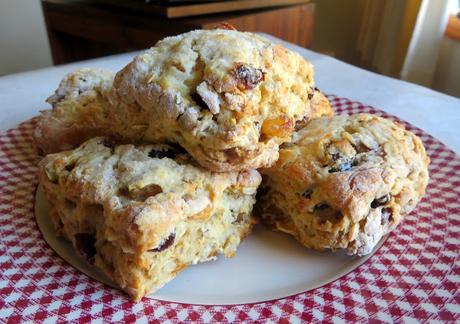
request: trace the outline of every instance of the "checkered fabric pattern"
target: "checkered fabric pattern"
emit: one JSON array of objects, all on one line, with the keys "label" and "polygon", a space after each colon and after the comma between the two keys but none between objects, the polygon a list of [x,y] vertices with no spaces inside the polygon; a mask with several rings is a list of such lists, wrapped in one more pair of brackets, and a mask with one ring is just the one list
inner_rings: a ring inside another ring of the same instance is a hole
[{"label": "checkered fabric pattern", "polygon": [[[0,321],[11,322],[54,322],[58,321],[83,322],[106,322],[110,321],[139,322],[267,322],[366,322],[371,321],[394,322],[431,322],[446,321],[455,322],[460,320],[460,158],[436,139],[407,123],[399,121],[422,138],[431,160],[430,170],[431,180],[425,198],[388,239],[380,250],[361,266],[338,280],[319,288],[293,296],[273,301],[251,304],[227,306],[207,306],[172,303],[145,298],[140,302],[132,302],[124,293],[109,288],[77,271],[54,253],[44,241],[34,220],[33,208],[36,185],[36,165],[39,160],[33,144],[32,133],[35,120],[30,120],[0,136]],[[398,120],[374,108],[343,98],[328,96],[338,113],[347,114],[368,112]]]}]

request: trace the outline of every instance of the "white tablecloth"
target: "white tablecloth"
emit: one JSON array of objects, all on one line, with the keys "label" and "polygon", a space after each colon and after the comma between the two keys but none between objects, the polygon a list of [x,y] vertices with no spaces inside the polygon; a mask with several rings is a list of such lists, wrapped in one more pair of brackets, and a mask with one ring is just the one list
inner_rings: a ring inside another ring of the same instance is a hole
[{"label": "white tablecloth", "polygon": [[[446,144],[458,154],[460,154],[460,99],[449,96],[423,87],[369,72],[324,55],[316,53],[271,37],[276,42],[282,43],[287,47],[296,51],[313,63],[315,67],[315,79],[318,86],[327,94],[333,94],[371,105],[403,119],[423,129]],[[131,60],[135,53],[128,53],[28,72],[0,77],[0,133],[37,114],[40,109],[50,108],[44,101],[55,89],[64,74],[79,67],[102,67],[118,70]]]}]

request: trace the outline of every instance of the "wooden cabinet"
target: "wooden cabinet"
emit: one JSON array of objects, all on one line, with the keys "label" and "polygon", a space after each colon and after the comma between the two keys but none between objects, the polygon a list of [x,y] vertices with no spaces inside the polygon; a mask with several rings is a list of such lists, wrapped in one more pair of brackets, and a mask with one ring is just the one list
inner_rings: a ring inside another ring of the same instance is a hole
[{"label": "wooden cabinet", "polygon": [[268,33],[304,47],[310,47],[313,23],[314,5],[307,0],[297,1],[299,4],[287,6],[210,14],[200,16],[173,18],[164,17],[148,12],[144,12],[97,2],[84,1],[42,0],[42,6],[47,28],[54,64],[60,64],[112,54],[148,48],[164,37],[174,35],[196,29],[211,28],[222,22],[228,22],[239,30],[246,31],[255,31]]}]

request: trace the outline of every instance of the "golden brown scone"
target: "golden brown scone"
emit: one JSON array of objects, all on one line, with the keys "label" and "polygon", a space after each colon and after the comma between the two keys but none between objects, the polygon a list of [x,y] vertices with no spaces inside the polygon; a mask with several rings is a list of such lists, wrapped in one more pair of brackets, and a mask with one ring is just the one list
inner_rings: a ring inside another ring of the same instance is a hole
[{"label": "golden brown scone", "polygon": [[82,68],[66,75],[53,95],[46,100],[52,105],[52,109],[43,111],[38,120],[34,135],[37,146],[45,153],[52,153],[73,148],[96,135],[107,135],[112,128],[108,109],[109,103],[107,97],[108,92],[111,88],[114,75],[112,72],[104,69],[86,68]]},{"label": "golden brown scone", "polygon": [[262,218],[277,229],[295,236],[304,246],[317,249],[347,249],[348,253],[362,255],[369,254],[381,238],[395,228],[405,215],[412,211],[424,194],[428,181],[428,169],[429,159],[419,138],[399,125],[389,120],[368,114],[360,114],[352,116],[338,116],[330,118],[320,118],[309,122],[306,127],[294,134],[292,143],[283,145],[280,151],[280,158],[273,167],[263,170],[264,178],[257,209]]},{"label": "golden brown scone", "polygon": [[332,110],[326,99],[314,86],[312,65],[300,56],[255,34],[222,29],[209,30],[198,30],[162,40],[153,47],[137,57],[116,75],[110,97],[120,127],[119,132],[131,141],[157,142],[167,140],[179,143],[204,167],[219,172],[271,166],[277,160],[279,144],[290,141],[295,128],[309,119],[332,114]]},{"label": "golden brown scone", "polygon": [[224,173],[213,173],[195,165],[188,154],[168,145],[125,145],[115,146],[105,138],[93,138],[74,150],[46,156],[39,164],[39,178],[46,197],[50,204],[50,215],[59,234],[71,241],[78,252],[108,274],[119,286],[137,300],[146,294],[155,291],[174,278],[178,272],[190,265],[214,259],[220,254],[233,257],[240,242],[249,232],[253,223],[251,213],[256,191],[261,179],[260,174],[254,170]]}]

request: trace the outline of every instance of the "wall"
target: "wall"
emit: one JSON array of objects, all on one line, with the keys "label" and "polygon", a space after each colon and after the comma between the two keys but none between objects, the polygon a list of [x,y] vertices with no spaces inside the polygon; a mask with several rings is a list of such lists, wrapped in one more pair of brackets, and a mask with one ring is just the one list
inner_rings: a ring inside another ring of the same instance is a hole
[{"label": "wall", "polygon": [[460,98],[460,40],[456,40],[445,37],[441,41],[440,50],[433,83],[433,89],[455,96]]},{"label": "wall", "polygon": [[46,33],[46,29],[39,0],[0,0],[0,75],[35,69],[52,65],[52,60]]}]

